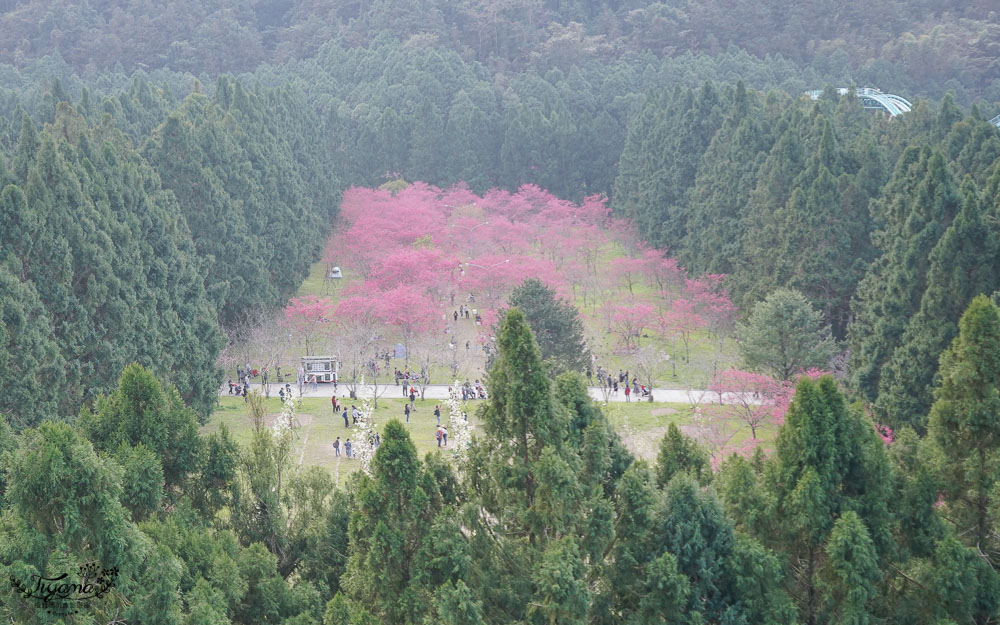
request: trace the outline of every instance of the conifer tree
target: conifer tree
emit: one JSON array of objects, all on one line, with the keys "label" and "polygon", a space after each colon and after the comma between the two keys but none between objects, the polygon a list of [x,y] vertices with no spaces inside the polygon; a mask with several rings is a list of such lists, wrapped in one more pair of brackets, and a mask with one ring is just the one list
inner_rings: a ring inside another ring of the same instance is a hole
[{"label": "conifer tree", "polygon": [[1000,426],[996,418],[1000,411],[1000,309],[983,295],[974,298],[961,319],[959,334],[941,357],[940,385],[934,390],[934,399],[929,422],[929,435],[942,454],[942,485],[948,510],[947,516],[968,545],[976,547],[996,566],[1000,559],[997,555],[1000,544],[996,533],[998,504],[996,487],[1000,482],[996,461],[1000,455]]},{"label": "conifer tree", "polygon": [[927,149],[909,148],[901,155],[883,198],[873,209],[876,226],[872,241],[883,253],[872,265],[859,285],[852,307],[856,319],[849,332],[852,378],[853,385],[870,401],[875,402],[880,392],[882,371],[900,345],[910,319],[919,311],[921,299],[926,290],[931,252],[960,208],[960,200],[942,154]]},{"label": "conifer tree", "polygon": [[804,377],[798,384],[783,427],[778,436],[775,463],[769,474],[769,487],[774,490],[776,519],[780,525],[773,537],[759,536],[762,540],[780,550],[790,559],[792,574],[790,592],[797,600],[801,621],[812,625],[819,622],[826,599],[824,579],[830,566],[826,550],[835,522],[850,510],[856,513],[863,524],[879,557],[889,549],[888,487],[891,480],[890,469],[883,445],[864,416],[848,408],[830,375],[816,382]]},{"label": "conifer tree", "polygon": [[[432,527],[436,515],[440,510],[440,497],[433,482],[428,480],[406,428],[397,420],[391,420],[385,427],[381,443],[372,462],[372,477],[362,476],[355,497],[356,505],[352,513],[349,527],[350,543],[344,586],[352,598],[383,622],[398,624],[420,622],[428,609],[429,592],[436,587],[433,573],[423,570],[437,560],[427,550],[455,540],[460,534],[455,524]],[[448,576],[441,583],[458,581],[450,577],[462,572],[444,566]],[[458,540],[459,550],[465,541]]]},{"label": "conifer tree", "polygon": [[688,474],[700,483],[707,483],[711,478],[711,470],[707,452],[692,439],[681,432],[675,423],[671,422],[668,426],[668,430],[661,441],[657,461],[657,484],[661,487],[665,487],[672,479],[676,475],[683,472]]},{"label": "conifer tree", "polygon": [[539,345],[543,358],[548,361],[555,375],[569,370],[581,373],[590,363],[590,353],[585,341],[583,326],[578,310],[571,304],[555,297],[555,292],[537,279],[528,279],[512,291],[508,301],[510,306],[519,308],[525,316]]},{"label": "conifer tree", "polygon": [[908,424],[922,430],[931,404],[931,389],[940,355],[958,332],[957,320],[973,297],[981,293],[990,293],[1000,285],[996,269],[1000,254],[1000,233],[993,222],[983,218],[975,185],[968,178],[962,188],[962,207],[931,253],[926,285],[917,314],[911,319],[903,336],[880,380],[879,397],[874,407],[886,422],[896,426]]},{"label": "conifer tree", "polygon": [[781,380],[790,380],[796,375],[811,368],[826,369],[836,349],[836,344],[830,335],[829,328],[824,326],[821,314],[815,310],[800,292],[784,288],[773,291],[766,299],[755,306],[746,324],[740,324],[737,330],[742,358],[747,368],[764,372]]}]

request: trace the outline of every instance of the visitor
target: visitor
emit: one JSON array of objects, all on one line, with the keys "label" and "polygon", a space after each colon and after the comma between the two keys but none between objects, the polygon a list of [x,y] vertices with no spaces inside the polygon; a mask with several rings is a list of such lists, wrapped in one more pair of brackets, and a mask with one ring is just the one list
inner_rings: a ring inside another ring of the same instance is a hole
[{"label": "visitor", "polygon": [[345,424],[345,428],[350,428],[350,425],[348,419],[348,412],[346,408],[343,411],[342,416]]},{"label": "visitor", "polygon": [[358,420],[361,415],[360,410],[354,405],[352,405],[352,421],[355,426],[358,422]]},{"label": "visitor", "polygon": [[351,439],[347,438],[344,444],[345,453],[347,458],[352,458],[352,444]]},{"label": "visitor", "polygon": [[228,381],[229,393],[229,395],[233,395],[235,386],[231,378]]},{"label": "visitor", "polygon": [[442,427],[438,426],[435,433],[435,437],[437,442],[437,445],[440,449],[442,442],[442,436],[443,432]]},{"label": "visitor", "polygon": [[448,433],[446,427],[442,426],[441,431],[442,429],[442,435],[444,446],[447,447],[447,437]]},{"label": "visitor", "polygon": [[440,407],[441,406],[437,405],[435,407],[434,414],[436,418],[437,425],[440,425],[440,418],[441,414],[440,411]]},{"label": "visitor", "polygon": [[630,402],[631,387],[626,384],[624,388],[625,398],[626,398],[626,402]]},{"label": "visitor", "polygon": [[339,408],[336,395],[331,396],[332,409],[334,416],[336,416],[338,412],[338,408]]},{"label": "visitor", "polygon": [[409,395],[409,403],[411,410],[415,410],[415,403],[414,405],[416,394],[416,389],[411,387]]},{"label": "visitor", "polygon": [[333,448],[335,453],[335,457],[340,457],[340,438],[339,435],[333,443]]},{"label": "visitor", "polygon": [[406,423],[409,423],[410,414],[411,412],[410,405],[408,404],[404,404],[404,411],[405,419]]}]

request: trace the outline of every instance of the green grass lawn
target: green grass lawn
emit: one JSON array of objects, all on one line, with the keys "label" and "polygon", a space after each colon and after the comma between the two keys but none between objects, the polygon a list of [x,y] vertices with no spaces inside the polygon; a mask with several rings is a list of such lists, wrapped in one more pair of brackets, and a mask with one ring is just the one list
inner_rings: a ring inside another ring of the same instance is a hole
[{"label": "green grass lawn", "polygon": [[[329,398],[305,398],[296,414],[299,425],[295,430],[293,445],[294,462],[303,466],[319,466],[328,469],[338,485],[342,484],[350,474],[359,469],[359,460],[349,460],[342,454],[339,460],[334,454],[332,443],[338,435],[342,443],[356,434],[356,428],[345,428],[342,416],[333,416]],[[381,432],[390,419],[397,418],[407,426],[420,456],[430,452],[448,454],[447,448],[438,449],[435,437],[436,423],[433,413],[436,402],[430,400],[416,401],[417,410],[411,413],[410,423],[406,425],[403,411],[404,402],[403,398],[379,398],[373,417],[377,431]],[[205,433],[217,432],[223,424],[242,447],[251,440],[252,428],[243,400],[226,396],[221,399],[222,406],[213,413],[208,424],[202,428]],[[266,400],[269,426],[280,412],[280,401],[275,397]],[[479,404],[471,401],[468,405],[469,420],[475,425],[475,409]],[[449,415],[446,404],[441,402],[442,424],[448,425]]]},{"label": "green grass lawn", "polygon": [[[296,415],[298,422],[293,443],[293,461],[300,466],[319,466],[328,470],[339,486],[361,466],[358,460],[348,460],[343,454],[337,459],[331,444],[338,435],[342,442],[355,435],[357,429],[344,427],[343,418],[333,415],[328,398],[305,398]],[[705,433],[694,420],[691,405],[641,402],[610,404],[604,407],[609,420],[632,453],[638,457],[654,462],[662,438],[671,422],[676,423],[683,432],[697,439]],[[252,429],[243,400],[223,396],[220,408],[215,411],[202,432],[216,432],[224,424],[234,439],[243,447],[250,441]],[[438,449],[435,437],[436,423],[433,413],[436,402],[431,400],[418,401],[407,426],[421,458],[427,453],[441,453],[450,458],[447,448]],[[739,421],[720,417],[721,406],[702,406],[705,415],[716,423],[723,437],[731,437],[727,442],[727,449],[738,448],[751,437],[749,428]],[[377,431],[381,431],[390,419],[397,418],[405,424],[402,398],[382,397],[373,414]],[[777,432],[777,426],[765,425],[758,430],[764,449],[770,450]],[[266,400],[269,426],[280,411],[280,402],[276,397]],[[476,410],[482,402],[468,402],[467,411],[474,428],[477,423]],[[449,420],[447,405],[441,402],[442,424],[447,425]]]}]

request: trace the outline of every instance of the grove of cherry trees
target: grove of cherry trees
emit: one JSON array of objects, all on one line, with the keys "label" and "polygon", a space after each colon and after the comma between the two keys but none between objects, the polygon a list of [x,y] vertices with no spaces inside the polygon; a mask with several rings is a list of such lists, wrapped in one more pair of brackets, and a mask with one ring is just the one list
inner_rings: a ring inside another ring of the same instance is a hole
[{"label": "grove of cherry trees", "polygon": [[[587,375],[592,378],[599,364],[612,374],[622,367],[647,387],[674,384],[677,368],[690,365],[692,347],[712,348],[732,335],[734,308],[722,285],[722,275],[691,276],[674,259],[642,242],[628,222],[613,217],[603,197],[589,197],[579,204],[562,200],[537,187],[526,185],[514,193],[494,189],[481,197],[460,186],[445,190],[416,182],[398,190],[353,188],[344,193],[341,215],[322,257],[326,267],[341,266],[344,278],[334,294],[296,297],[284,308],[280,326],[301,354],[331,353],[341,360],[341,381],[353,395],[362,379],[370,383],[389,379],[395,368],[408,370],[421,388],[430,382],[447,383],[456,378],[482,378],[482,368],[493,341],[493,326],[512,289],[528,278],[537,278],[578,308],[589,332],[594,363]],[[780,424],[791,397],[792,383],[737,369],[732,355],[713,371],[706,372],[704,387],[715,395],[731,398],[712,413],[746,425],[750,433],[748,449],[758,442],[758,428],[765,423]],[[708,446],[731,450],[732,427],[726,429],[725,439]],[[405,348],[406,361],[388,361],[398,343]]]}]

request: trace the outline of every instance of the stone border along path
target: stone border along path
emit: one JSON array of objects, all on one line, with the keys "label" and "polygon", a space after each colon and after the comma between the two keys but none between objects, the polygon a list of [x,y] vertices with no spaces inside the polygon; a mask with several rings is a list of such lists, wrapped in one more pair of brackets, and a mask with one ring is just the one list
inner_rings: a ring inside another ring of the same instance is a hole
[{"label": "stone border along path", "polygon": [[[740,398],[734,393],[728,393],[721,396],[714,391],[695,389],[679,389],[653,388],[654,403],[709,404],[735,403]],[[331,398],[335,392],[332,383],[319,383],[317,391],[312,391],[310,384],[303,385],[302,397]],[[448,385],[427,385],[423,400],[448,400]],[[402,399],[401,386],[394,384],[387,385],[379,384],[380,399]],[[600,387],[587,387],[591,398],[600,402],[604,402],[604,393]],[[625,395],[622,389],[616,395],[612,393],[607,397],[610,402],[626,402]],[[279,389],[283,388],[285,384],[269,384],[271,397],[277,398]],[[337,396],[341,400],[348,397],[347,385],[341,384],[338,388]],[[648,398],[632,395],[631,403],[648,402]],[[263,384],[251,383],[250,389],[264,393]],[[224,385],[219,392],[220,396],[228,396],[228,385]],[[298,387],[292,384],[292,394],[298,398]],[[370,395],[370,385],[360,386],[359,390],[366,389]],[[468,400],[473,403],[481,400]],[[756,400],[748,403],[757,404]]]}]

